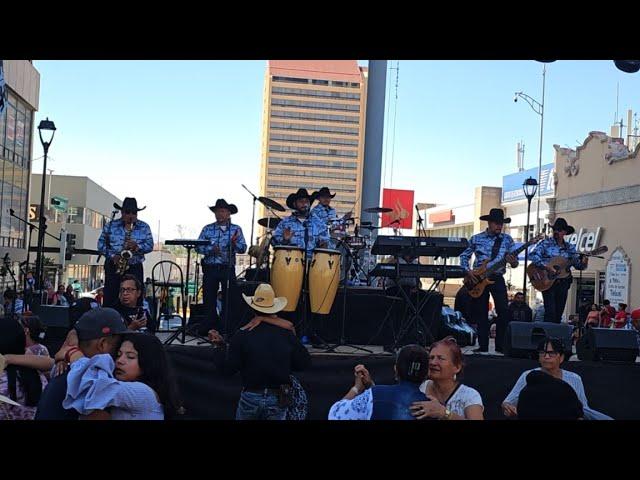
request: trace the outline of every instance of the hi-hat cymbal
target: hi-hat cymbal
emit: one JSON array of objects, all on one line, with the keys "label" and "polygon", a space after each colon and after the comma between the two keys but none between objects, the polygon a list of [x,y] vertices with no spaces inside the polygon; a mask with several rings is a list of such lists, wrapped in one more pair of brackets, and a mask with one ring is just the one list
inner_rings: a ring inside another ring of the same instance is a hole
[{"label": "hi-hat cymbal", "polygon": [[278,211],[284,212],[287,210],[282,205],[275,201],[269,198],[265,197],[258,197],[258,201],[259,201],[264,205]]},{"label": "hi-hat cymbal", "polygon": [[280,223],[281,219],[277,218],[262,218],[258,220],[258,224],[266,228],[272,229],[278,227],[276,226]]},{"label": "hi-hat cymbal", "polygon": [[372,213],[386,213],[391,212],[394,210],[393,209],[385,207],[372,207],[364,209],[365,212]]},{"label": "hi-hat cymbal", "polygon": [[363,221],[360,226],[362,227],[360,228],[367,226],[371,226],[372,224],[372,222],[368,221]]},{"label": "hi-hat cymbal", "polygon": [[365,225],[361,225],[360,228],[363,229],[372,230],[382,228],[381,226]]}]

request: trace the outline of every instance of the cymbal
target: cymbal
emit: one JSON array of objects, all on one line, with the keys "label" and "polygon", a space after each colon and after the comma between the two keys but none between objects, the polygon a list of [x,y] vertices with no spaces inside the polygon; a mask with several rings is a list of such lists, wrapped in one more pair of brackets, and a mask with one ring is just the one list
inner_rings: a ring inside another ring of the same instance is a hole
[{"label": "cymbal", "polygon": [[363,221],[360,226],[361,228],[367,226],[371,226],[372,224],[372,222],[368,221]]},{"label": "cymbal", "polygon": [[275,201],[266,197],[258,197],[258,201],[259,201],[264,205],[278,211],[284,212],[287,210],[282,205]]},{"label": "cymbal", "polygon": [[266,228],[272,229],[278,227],[276,226],[280,223],[281,219],[277,218],[262,218],[258,220],[258,224]]},{"label": "cymbal", "polygon": [[361,225],[360,228],[363,229],[371,230],[383,228],[381,226],[365,225]]},{"label": "cymbal", "polygon": [[362,210],[369,213],[386,213],[391,212],[394,210],[393,209],[385,207],[372,207]]}]

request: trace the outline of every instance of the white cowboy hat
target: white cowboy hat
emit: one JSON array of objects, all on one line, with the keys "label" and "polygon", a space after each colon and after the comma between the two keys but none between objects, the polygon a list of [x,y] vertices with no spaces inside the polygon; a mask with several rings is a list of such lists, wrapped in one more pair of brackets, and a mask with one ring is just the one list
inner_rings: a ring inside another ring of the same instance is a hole
[{"label": "white cowboy hat", "polygon": [[244,299],[251,308],[262,313],[273,314],[278,312],[285,308],[287,304],[287,297],[275,297],[275,294],[270,284],[262,283],[257,287],[253,296],[248,296],[243,293],[242,295]]}]

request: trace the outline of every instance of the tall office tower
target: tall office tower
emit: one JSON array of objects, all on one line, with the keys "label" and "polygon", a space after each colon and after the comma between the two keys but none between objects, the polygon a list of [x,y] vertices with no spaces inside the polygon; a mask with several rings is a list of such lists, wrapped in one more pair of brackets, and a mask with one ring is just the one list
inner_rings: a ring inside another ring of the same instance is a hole
[{"label": "tall office tower", "polygon": [[[367,68],[359,67],[356,60],[312,61],[280,61],[272,60],[268,62],[265,78],[260,195],[274,199],[284,206],[287,196],[302,187],[312,192],[326,186],[336,195],[332,202],[339,216],[353,209],[353,216],[360,216],[362,187],[367,88]],[[266,216],[266,209],[261,206],[259,216]]]}]

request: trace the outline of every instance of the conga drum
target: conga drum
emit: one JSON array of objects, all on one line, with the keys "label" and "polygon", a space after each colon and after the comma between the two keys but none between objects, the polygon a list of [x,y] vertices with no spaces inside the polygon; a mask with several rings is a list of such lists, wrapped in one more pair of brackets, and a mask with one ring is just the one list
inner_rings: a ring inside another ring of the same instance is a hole
[{"label": "conga drum", "polygon": [[311,312],[321,314],[328,314],[334,302],[340,278],[341,253],[337,250],[327,249],[314,249],[312,261],[309,270],[309,289]]},{"label": "conga drum", "polygon": [[283,311],[290,312],[295,311],[297,306],[303,282],[304,270],[304,249],[300,247],[290,246],[276,246],[274,249],[274,258],[271,270],[271,285],[277,297],[283,296],[287,298],[287,304]]}]

